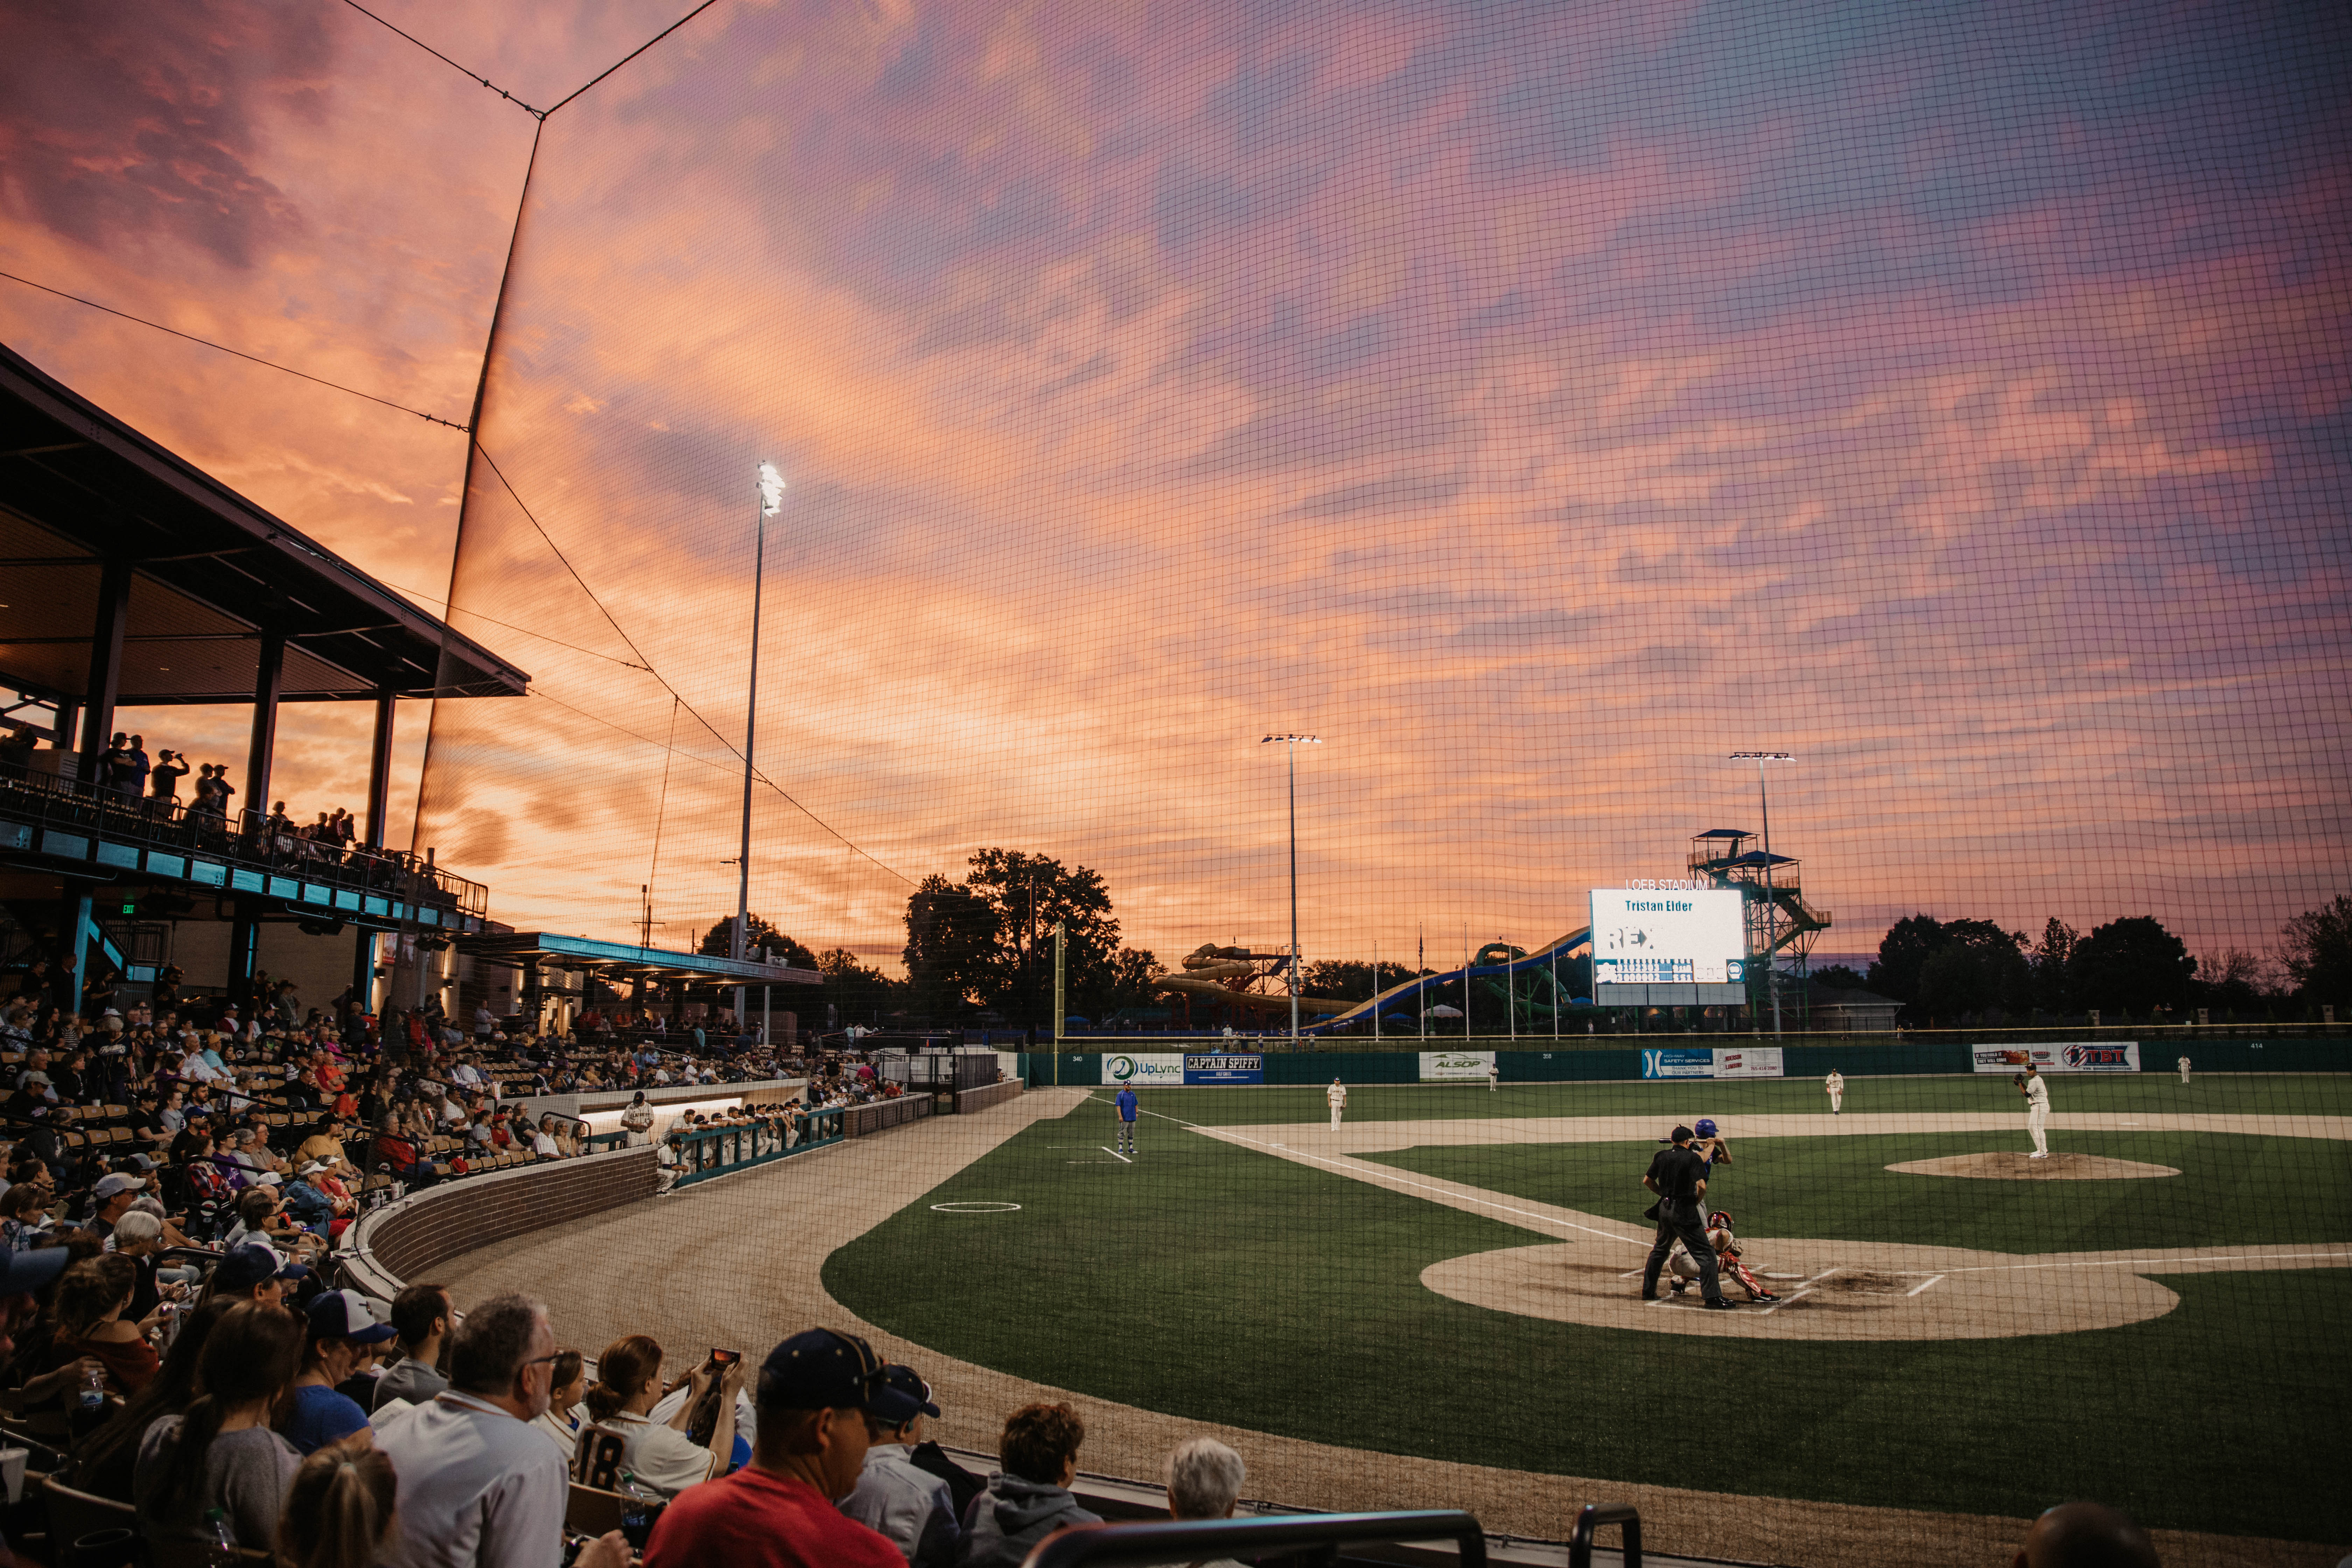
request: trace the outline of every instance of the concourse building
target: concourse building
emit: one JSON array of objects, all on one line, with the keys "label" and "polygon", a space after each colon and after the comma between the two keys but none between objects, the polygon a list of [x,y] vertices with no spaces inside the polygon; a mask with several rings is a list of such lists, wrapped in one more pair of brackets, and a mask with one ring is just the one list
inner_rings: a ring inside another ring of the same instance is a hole
[{"label": "concourse building", "polygon": [[[502,1016],[575,995],[590,973],[753,986],[811,984],[819,977],[779,966],[593,944],[594,953],[488,941],[510,933],[488,918],[488,888],[456,868],[383,843],[395,716],[400,700],[496,700],[525,697],[528,674],[0,346],[0,995],[16,991],[36,957],[48,959],[58,998],[143,997],[166,965],[179,970],[184,994],[248,1000],[257,971],[294,978],[306,1006],[321,1006],[348,985],[373,1009],[418,1006],[436,994],[454,1016],[489,1004]],[[305,838],[268,815],[278,716],[291,700],[373,703],[370,785],[350,844]],[[232,809],[203,810],[190,773],[173,800],[124,786],[103,767],[120,709],[247,704],[252,712],[242,771],[225,765]]]}]

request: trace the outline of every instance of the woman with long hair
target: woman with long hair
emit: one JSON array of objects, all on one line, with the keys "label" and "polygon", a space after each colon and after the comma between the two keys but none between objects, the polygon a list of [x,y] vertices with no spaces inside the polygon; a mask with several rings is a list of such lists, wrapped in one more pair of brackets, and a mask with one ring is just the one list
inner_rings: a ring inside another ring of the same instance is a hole
[{"label": "woman with long hair", "polygon": [[149,1426],[163,1415],[181,1414],[194,1396],[198,1361],[205,1340],[234,1302],[219,1298],[188,1312],[155,1374],[108,1422],[77,1445],[73,1454],[72,1483],[77,1489],[126,1503],[131,1501],[133,1468],[141,1441]]},{"label": "woman with long hair", "polygon": [[373,1448],[353,1452],[334,1445],[312,1454],[294,1473],[277,1529],[274,1560],[278,1568],[366,1568],[374,1562],[393,1522],[397,1480],[391,1459]]},{"label": "woman with long hair", "polygon": [[241,1301],[227,1310],[206,1340],[197,1365],[200,1393],[181,1414],[162,1415],[144,1433],[133,1474],[133,1499],[149,1542],[158,1544],[203,1544],[206,1510],[223,1510],[241,1546],[268,1550],[299,1455],[271,1426],[289,1400],[303,1349],[303,1325],[293,1315],[273,1305]]},{"label": "woman with long hair", "polygon": [[[656,1425],[646,1415],[666,1393],[659,1374],[665,1352],[658,1342],[646,1336],[632,1334],[609,1345],[597,1361],[597,1381],[587,1389],[584,1401],[591,1421],[622,1433],[625,1446],[621,1467],[633,1472],[641,1487],[667,1498],[725,1471],[732,1455],[735,1424],[735,1394],[744,1370],[740,1359],[722,1369],[706,1363],[689,1375],[690,1393],[667,1424]],[[699,1445],[687,1434],[689,1423],[714,1381],[724,1389],[708,1439]]]}]

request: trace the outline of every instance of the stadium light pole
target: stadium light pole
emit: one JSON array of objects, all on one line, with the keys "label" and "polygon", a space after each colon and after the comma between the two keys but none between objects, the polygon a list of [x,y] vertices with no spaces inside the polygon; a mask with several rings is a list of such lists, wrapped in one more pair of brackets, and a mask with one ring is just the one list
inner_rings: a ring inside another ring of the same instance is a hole
[{"label": "stadium light pole", "polygon": [[1297,895],[1296,786],[1296,751],[1298,743],[1320,744],[1319,737],[1310,734],[1290,733],[1263,736],[1261,744],[1285,742],[1288,760],[1290,950],[1287,970],[1291,1018],[1291,1048],[1295,1053],[1299,1047],[1299,959]]},{"label": "stadium light pole", "polygon": [[[754,773],[753,757],[756,733],[757,688],[764,563],[764,523],[780,510],[786,482],[772,463],[763,461],[758,466],[755,487],[760,502],[755,516],[755,567],[746,724],[739,858],[739,905],[730,942],[730,958],[739,964],[745,961],[748,949],[748,887],[751,858],[751,824]],[[734,1016],[738,1031],[747,1026],[747,987],[740,982],[734,989]]]},{"label": "stadium light pole", "polygon": [[1795,754],[1786,752],[1742,752],[1730,754],[1730,760],[1754,760],[1759,767],[1759,802],[1762,817],[1765,881],[1767,895],[1767,989],[1771,1004],[1775,1037],[1782,1034],[1781,1014],[1777,984],[1777,907],[1774,900],[1773,868],[1769,837],[1769,800],[1766,783],[1766,766],[1772,763],[1793,763]]}]

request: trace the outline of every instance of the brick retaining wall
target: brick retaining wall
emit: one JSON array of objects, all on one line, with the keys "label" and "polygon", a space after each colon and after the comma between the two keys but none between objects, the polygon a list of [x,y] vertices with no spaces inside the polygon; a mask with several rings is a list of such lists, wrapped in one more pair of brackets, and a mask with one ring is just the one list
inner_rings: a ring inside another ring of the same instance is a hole
[{"label": "brick retaining wall", "polygon": [[444,1264],[466,1253],[521,1235],[610,1210],[654,1195],[658,1187],[654,1148],[644,1146],[542,1165],[465,1178],[418,1192],[363,1220],[356,1249],[343,1258],[362,1290],[387,1300],[406,1281],[428,1278]]},{"label": "brick retaining wall", "polygon": [[932,1114],[933,1107],[930,1095],[909,1092],[898,1098],[848,1108],[844,1114],[845,1131],[848,1137],[865,1136]]},{"label": "brick retaining wall", "polygon": [[1006,1101],[1023,1093],[1026,1086],[1017,1078],[992,1085],[956,1092],[955,1110],[957,1114],[971,1114]]}]

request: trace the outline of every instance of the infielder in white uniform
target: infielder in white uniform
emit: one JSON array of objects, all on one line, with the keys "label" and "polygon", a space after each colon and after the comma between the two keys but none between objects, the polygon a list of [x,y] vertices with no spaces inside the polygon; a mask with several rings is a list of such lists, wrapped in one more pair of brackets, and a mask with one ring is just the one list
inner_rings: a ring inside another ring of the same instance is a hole
[{"label": "infielder in white uniform", "polygon": [[2040,1074],[2036,1066],[2029,1061],[2017,1082],[2018,1090],[2028,1100],[2028,1129],[2034,1145],[2034,1151],[2029,1158],[2039,1159],[2048,1157],[2049,1152],[2045,1129],[2050,1100],[2046,1080]]},{"label": "infielder in white uniform", "polygon": [[2178,1058],[2177,1064],[2180,1083],[2184,1086],[2190,1084],[2191,1065],[2190,1058],[2184,1055]]},{"label": "infielder in white uniform", "polygon": [[1833,1068],[1825,1079],[1825,1089],[1832,1104],[1833,1115],[1842,1113],[1842,1104],[1844,1082],[1841,1073]]},{"label": "infielder in white uniform", "polygon": [[1499,1063],[1490,1061],[1487,1067],[1486,1073],[1489,1082],[1490,1092],[1498,1091],[1499,1073]]},{"label": "infielder in white uniform", "polygon": [[1347,1089],[1341,1081],[1336,1078],[1327,1090],[1327,1101],[1329,1107],[1331,1130],[1339,1130],[1348,1097]]}]

